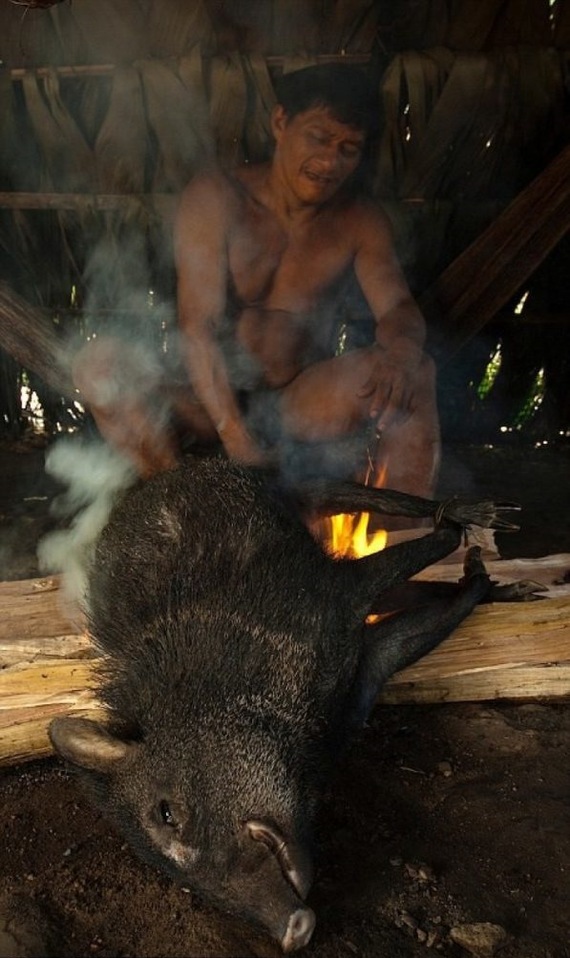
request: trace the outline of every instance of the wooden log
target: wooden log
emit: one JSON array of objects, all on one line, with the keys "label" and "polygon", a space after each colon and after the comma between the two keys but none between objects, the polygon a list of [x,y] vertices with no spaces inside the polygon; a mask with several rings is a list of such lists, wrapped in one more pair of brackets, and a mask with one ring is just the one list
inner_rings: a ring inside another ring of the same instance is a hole
[{"label": "wooden log", "polygon": [[[392,677],[379,699],[384,703],[416,703],[510,699],[570,696],[570,584],[555,585],[569,574],[570,556],[565,554],[536,560],[497,560],[486,563],[492,578],[501,582],[530,577],[549,586],[549,597],[541,601],[517,604],[491,604],[478,607],[447,640],[422,660]],[[0,766],[18,763],[52,754],[47,732],[48,723],[56,714],[76,714],[100,717],[103,713],[93,691],[96,656],[84,629],[83,619],[78,609],[65,603],[59,577],[0,583]],[[461,567],[450,563],[428,569],[418,577],[454,581],[461,575]]]},{"label": "wooden log", "polygon": [[456,353],[458,349],[474,335],[512,298],[570,228],[570,146],[567,146],[513,201],[481,235],[447,267],[438,279],[419,299],[419,303],[433,333],[433,347],[440,366]]},{"label": "wooden log", "polygon": [[570,692],[570,595],[531,603],[497,603],[479,606],[446,641],[417,663],[394,675],[383,690],[379,701],[391,704],[406,702],[423,703],[568,696]]}]

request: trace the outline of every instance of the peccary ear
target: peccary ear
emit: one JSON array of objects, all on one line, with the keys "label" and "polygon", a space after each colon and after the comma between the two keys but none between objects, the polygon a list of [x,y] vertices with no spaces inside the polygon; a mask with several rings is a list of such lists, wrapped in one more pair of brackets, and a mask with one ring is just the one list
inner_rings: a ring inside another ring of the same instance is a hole
[{"label": "peccary ear", "polygon": [[115,737],[97,722],[83,718],[59,717],[51,721],[48,731],[49,737],[55,750],[60,756],[76,765],[95,771],[108,772],[127,757],[137,747],[135,743],[131,743]]}]

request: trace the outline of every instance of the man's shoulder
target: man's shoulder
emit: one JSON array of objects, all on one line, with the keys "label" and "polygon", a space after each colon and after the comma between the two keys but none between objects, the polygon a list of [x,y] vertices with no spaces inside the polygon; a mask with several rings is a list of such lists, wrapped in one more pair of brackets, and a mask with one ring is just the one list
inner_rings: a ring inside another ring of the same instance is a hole
[{"label": "man's shoulder", "polygon": [[220,167],[211,167],[195,174],[186,186],[185,190],[199,191],[224,192],[228,191],[239,194],[244,191],[253,192],[258,188],[258,184],[266,177],[266,164],[243,164],[229,170],[225,170]]},{"label": "man's shoulder", "polygon": [[347,240],[351,239],[356,245],[376,237],[389,238],[392,233],[390,221],[382,207],[376,200],[365,197],[351,197],[330,208],[331,223],[341,224],[343,233]]},{"label": "man's shoulder", "polygon": [[352,199],[350,206],[350,214],[356,221],[368,226],[376,227],[389,227],[389,219],[380,202],[373,197],[359,196]]},{"label": "man's shoulder", "polygon": [[210,215],[215,215],[218,210],[226,220],[240,219],[245,214],[245,208],[251,201],[256,199],[260,174],[253,165],[239,167],[231,171],[227,171],[217,168],[199,172],[188,183],[181,196],[181,209],[208,209]]},{"label": "man's shoulder", "polygon": [[373,198],[356,198],[351,204],[349,212],[345,218],[346,235],[350,236],[355,249],[386,250],[394,245],[394,232],[391,220],[379,201]]},{"label": "man's shoulder", "polygon": [[226,199],[235,192],[235,185],[229,175],[221,169],[216,168],[202,171],[195,174],[185,187],[182,195],[183,199],[190,197],[194,200],[203,197],[211,200],[218,197]]}]

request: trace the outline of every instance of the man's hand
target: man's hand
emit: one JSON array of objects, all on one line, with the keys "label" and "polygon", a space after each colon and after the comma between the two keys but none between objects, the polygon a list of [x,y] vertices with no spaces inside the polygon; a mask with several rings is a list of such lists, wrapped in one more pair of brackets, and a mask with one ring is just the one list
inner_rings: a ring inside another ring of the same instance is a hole
[{"label": "man's hand", "polygon": [[252,437],[243,424],[233,424],[232,426],[218,427],[218,433],[229,458],[251,466],[266,466],[271,465],[272,457],[261,449]]},{"label": "man's hand", "polygon": [[422,356],[411,356],[406,359],[392,356],[390,352],[378,347],[377,354],[371,374],[358,393],[363,398],[369,398],[369,417],[377,422],[378,428],[384,429],[395,423],[404,421],[415,410],[415,396],[416,380]]}]

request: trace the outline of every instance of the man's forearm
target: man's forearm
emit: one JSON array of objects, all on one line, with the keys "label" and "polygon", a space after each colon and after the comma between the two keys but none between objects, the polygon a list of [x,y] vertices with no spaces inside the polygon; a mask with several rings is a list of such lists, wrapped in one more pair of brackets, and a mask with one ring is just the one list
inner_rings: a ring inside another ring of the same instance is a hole
[{"label": "man's forearm", "polygon": [[261,453],[249,432],[230,381],[223,356],[215,341],[194,336],[186,345],[184,352],[184,359],[195,394],[206,410],[227,453],[232,458],[254,463],[260,459]]},{"label": "man's forearm", "polygon": [[379,347],[395,360],[404,362],[415,361],[419,360],[423,351],[426,339],[426,326],[422,314],[413,300],[409,300],[401,303],[393,308],[381,318],[376,327],[376,341]]},{"label": "man's forearm", "polygon": [[232,427],[239,427],[242,418],[219,348],[213,343],[201,342],[198,337],[193,337],[186,345],[184,351],[184,360],[194,392],[206,410],[219,434]]}]

